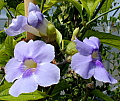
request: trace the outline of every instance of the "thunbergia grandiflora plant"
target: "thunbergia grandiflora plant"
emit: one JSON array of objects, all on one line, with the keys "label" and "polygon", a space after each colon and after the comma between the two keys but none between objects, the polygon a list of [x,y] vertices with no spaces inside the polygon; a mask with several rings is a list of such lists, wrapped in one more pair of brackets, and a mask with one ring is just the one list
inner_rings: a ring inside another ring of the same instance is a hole
[{"label": "thunbergia grandiflora plant", "polygon": [[21,33],[26,31],[31,33],[37,36],[42,36],[40,35],[46,36],[47,34],[47,25],[50,23],[44,16],[41,12],[38,6],[39,5],[34,5],[34,4],[30,2],[29,5],[28,9],[29,13],[28,17],[22,16],[23,15],[17,16],[17,18],[12,20],[12,22],[9,26],[9,28],[5,29],[6,34],[8,34],[10,36],[15,36],[19,34],[21,34]]},{"label": "thunbergia grandiflora plant", "polygon": [[[32,96],[32,98],[26,100],[38,100],[43,98],[44,101],[55,101],[56,99],[60,101],[67,101],[71,99],[74,101],[81,101],[82,98],[84,101],[88,101],[86,100],[90,94],[91,101],[95,98],[94,95],[99,97],[104,93],[99,93],[101,89],[98,89],[98,93],[95,93],[97,88],[95,84],[92,90],[89,86],[89,90],[86,85],[92,82],[96,83],[96,80],[100,81],[104,84],[114,84],[118,81],[112,77],[107,71],[104,66],[102,62],[100,47],[100,39],[91,34],[88,39],[87,36],[88,35],[84,36],[87,32],[87,28],[90,23],[88,23],[80,29],[78,28],[78,32],[73,33],[72,41],[68,40],[72,35],[69,36],[65,33],[60,33],[55,27],[55,26],[46,19],[40,10],[39,6],[34,4],[30,2],[28,9],[29,13],[27,17],[20,15],[13,19],[12,18],[12,22],[7,29],[5,29],[6,34],[8,35],[5,42],[8,46],[9,41],[11,42],[10,47],[7,49],[11,48],[13,54],[8,57],[7,58],[4,65],[5,77],[6,82],[12,82],[6,84],[13,84],[9,86],[8,96],[11,96],[8,98],[13,98],[14,100],[18,99],[18,101],[23,97],[27,96],[28,98]],[[28,42],[20,40],[21,36],[17,39],[13,37],[22,33],[26,31],[38,36],[35,41],[31,40],[27,40]],[[73,29],[77,27],[77,23],[73,28],[73,22],[72,24],[68,21],[67,23],[72,25]],[[63,23],[59,15],[59,20],[61,21],[61,25],[64,26],[63,21]],[[76,4],[77,0],[67,0],[73,2]],[[69,29],[73,31],[70,27],[66,26],[66,29]],[[69,16],[67,16],[65,20],[69,20]],[[75,14],[72,19],[76,19]],[[53,22],[57,22],[58,18]],[[63,34],[64,38],[62,40],[62,34]],[[67,53],[67,49],[71,52]],[[76,97],[76,94],[78,94],[79,97]],[[3,91],[2,93],[4,96],[5,95]],[[3,98],[7,101],[8,99]],[[69,92],[72,93],[73,94],[69,94]],[[86,38],[83,40],[85,36]],[[1,95],[1,88],[0,93]]]},{"label": "thunbergia grandiflora plant", "polygon": [[[14,58],[10,59],[6,65],[5,68],[5,72],[6,74],[5,79],[9,82],[14,82],[14,83],[10,89],[9,92],[11,95],[17,97],[19,94],[24,93],[34,92],[38,87],[38,85],[45,87],[50,86],[53,84],[57,84],[59,82],[60,76],[60,72],[59,68],[55,65],[51,63],[50,62],[54,59],[55,55],[54,48],[52,45],[44,43],[43,41],[33,41],[31,40],[27,43],[23,41],[19,42],[15,47],[14,52]],[[23,48],[24,47],[26,48]]]}]

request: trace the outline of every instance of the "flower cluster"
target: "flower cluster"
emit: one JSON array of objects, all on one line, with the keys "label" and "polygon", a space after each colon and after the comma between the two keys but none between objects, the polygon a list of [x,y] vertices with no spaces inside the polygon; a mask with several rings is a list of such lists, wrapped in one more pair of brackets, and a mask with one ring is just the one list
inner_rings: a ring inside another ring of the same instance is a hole
[{"label": "flower cluster", "polygon": [[[30,40],[28,43],[23,41],[20,42],[16,44],[14,51],[14,57],[8,61],[8,62],[5,67],[5,74],[6,72],[5,79],[9,82],[14,82],[14,83],[10,89],[9,92],[11,95],[16,97],[20,95],[22,93],[27,93],[36,91],[39,85],[44,87],[53,85],[58,83],[60,79],[60,69],[55,65],[50,62],[54,59],[55,55],[54,47],[52,45],[44,43],[43,41],[35,40],[37,41]],[[99,50],[100,44],[99,38],[93,37],[88,38],[90,39],[86,38],[82,41],[80,41],[76,38],[74,42],[76,43],[76,48],[79,52],[72,56],[71,67],[73,70],[85,79],[89,79],[90,77],[94,76],[95,79],[100,81],[112,83],[112,84],[117,83],[117,79],[116,81],[106,70],[103,65]],[[33,3],[30,3],[28,9],[29,9],[29,13],[28,17],[22,16],[23,15],[18,16],[15,20],[14,18],[8,29],[5,29],[5,32],[10,36],[14,36],[19,34],[25,31],[27,31],[34,34],[38,36],[45,35],[46,37],[47,33],[47,25],[50,24],[44,17],[39,8],[38,5],[34,5]],[[54,27],[55,31],[57,30]]]},{"label": "flower cluster", "polygon": [[115,84],[113,83],[117,83],[117,79],[116,81],[113,77],[112,78],[105,69],[103,64],[102,63],[102,62],[99,51],[100,42],[98,38],[94,37],[90,37],[89,39],[85,38],[82,43],[81,41],[79,41],[76,37],[75,44],[76,42],[76,47],[78,51],[78,53],[77,53],[72,57],[71,66],[74,71],[80,75],[85,79],[87,79],[93,76],[94,76],[95,79],[100,81],[112,83]]},{"label": "flower cluster", "polygon": [[37,36],[41,36],[42,35],[46,36],[47,34],[47,26],[50,22],[46,19],[40,11],[39,7],[37,6],[39,5],[34,5],[34,4],[30,2],[29,5],[28,9],[29,13],[28,17],[22,16],[23,15],[17,16],[17,18],[12,20],[12,22],[7,30],[6,28],[5,30],[6,34],[8,34],[10,36],[15,36],[19,34],[21,34],[21,33],[26,31],[31,33]]}]

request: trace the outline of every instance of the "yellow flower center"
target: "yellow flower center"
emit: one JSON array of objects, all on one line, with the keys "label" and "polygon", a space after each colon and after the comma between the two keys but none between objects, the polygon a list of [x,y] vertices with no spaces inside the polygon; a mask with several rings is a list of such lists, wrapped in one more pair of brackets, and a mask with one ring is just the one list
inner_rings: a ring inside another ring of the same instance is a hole
[{"label": "yellow flower center", "polygon": [[92,53],[92,57],[93,59],[97,59],[98,57],[98,51]]},{"label": "yellow flower center", "polygon": [[36,68],[37,67],[37,63],[31,59],[29,60],[25,60],[24,65],[25,65],[27,69],[32,68]]}]

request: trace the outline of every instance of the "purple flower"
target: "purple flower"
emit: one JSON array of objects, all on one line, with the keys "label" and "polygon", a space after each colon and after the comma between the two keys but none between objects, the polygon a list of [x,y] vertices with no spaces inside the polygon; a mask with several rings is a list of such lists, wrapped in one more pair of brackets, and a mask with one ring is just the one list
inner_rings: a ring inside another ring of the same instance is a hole
[{"label": "purple flower", "polygon": [[47,35],[47,26],[50,22],[46,19],[40,11],[39,7],[37,6],[39,5],[34,5],[34,4],[30,2],[29,5],[29,9],[28,7],[29,12],[28,19],[28,24],[34,27],[39,30],[42,35]]},{"label": "purple flower", "polygon": [[14,52],[14,58],[10,59],[6,65],[5,68],[5,74],[6,72],[5,79],[9,82],[14,82],[14,83],[10,89],[9,92],[11,95],[17,97],[19,94],[24,93],[34,92],[38,87],[38,85],[45,87],[47,86],[51,86],[52,84],[56,84],[59,82],[60,76],[60,72],[59,68],[55,65],[51,63],[50,62],[54,59],[55,55],[54,52],[54,48],[52,45],[44,43],[45,42],[39,41],[33,41],[31,40],[27,43],[23,41],[19,42],[15,47]]},{"label": "purple flower", "polygon": [[22,33],[23,32],[27,31],[34,34],[34,35],[39,36],[40,36],[39,31],[33,27],[29,25],[28,26],[27,17],[25,17],[21,15],[16,18],[17,19],[12,19],[12,23],[10,24],[8,29],[5,29],[6,34],[10,36],[15,36]]},{"label": "purple flower", "polygon": [[89,39],[85,38],[82,43],[81,41],[79,41],[76,37],[75,44],[76,42],[76,47],[79,52],[77,53],[73,56],[72,55],[71,67],[73,70],[85,79],[87,79],[93,76],[94,76],[95,79],[100,81],[112,83],[115,84],[113,83],[117,83],[117,79],[116,81],[113,77],[111,77],[104,67],[104,64],[103,66],[99,51],[100,42],[98,38],[94,37],[90,37]]},{"label": "purple flower", "polygon": [[9,26],[8,29],[5,29],[6,34],[8,34],[10,36],[15,36],[22,33],[23,32],[27,31],[37,36],[41,36],[42,35],[46,36],[47,34],[47,26],[49,23],[49,21],[45,18],[44,17],[42,13],[41,13],[39,8],[38,5],[34,5],[34,4],[30,2],[29,4],[28,11],[29,9],[29,13],[28,17],[23,16],[21,15],[17,17],[18,18],[12,20],[12,22]]}]

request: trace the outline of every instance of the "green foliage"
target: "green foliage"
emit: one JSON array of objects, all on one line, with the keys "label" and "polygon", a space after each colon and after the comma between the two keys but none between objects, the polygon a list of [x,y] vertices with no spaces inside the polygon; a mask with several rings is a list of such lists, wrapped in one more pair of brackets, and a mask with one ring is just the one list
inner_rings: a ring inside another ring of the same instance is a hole
[{"label": "green foliage", "polygon": [[18,96],[19,97],[14,97],[9,94],[9,88],[10,88],[12,84],[10,83],[5,83],[4,85],[0,86],[0,100],[6,100],[17,101],[21,101],[32,100],[36,100],[44,98],[48,96],[48,94],[47,96],[44,92],[36,91],[32,93],[29,93],[25,94],[25,93]]},{"label": "green foliage", "polygon": [[[86,84],[89,84],[91,82],[92,78],[87,80],[88,79],[83,79],[72,70],[69,68],[71,60],[71,56],[75,54],[77,52],[75,43],[70,40],[74,40],[75,36],[76,36],[81,40],[85,37],[95,36],[99,38],[102,44],[103,43],[109,45],[116,48],[120,49],[120,37],[109,33],[105,33],[96,31],[92,31],[92,27],[96,25],[97,23],[97,16],[94,20],[94,15],[98,9],[99,13],[103,13],[109,10],[111,6],[113,0],[105,0],[105,2],[102,6],[102,10],[101,8],[97,9],[99,5],[103,0],[46,0],[46,1],[43,8],[43,13],[48,16],[46,18],[54,24],[53,29],[54,30],[49,29],[49,35],[53,34],[50,32],[56,33],[56,36],[52,36],[56,39],[52,40],[57,42],[59,46],[56,47],[56,44],[52,43],[51,44],[55,46],[55,54],[56,52],[55,63],[59,66],[61,73],[61,79],[59,83],[55,85],[53,85],[49,87],[38,87],[38,90],[32,93],[21,94],[19,97],[14,97],[8,94],[9,90],[9,88],[13,85],[10,83],[5,83],[1,86],[0,87],[0,100],[23,101],[30,100],[37,100],[42,99],[45,101],[81,101],[86,95],[88,96],[88,101],[94,101],[98,98],[102,99],[106,101],[113,101],[112,98],[115,100],[118,99],[119,101],[119,91],[114,92],[116,91],[111,92],[109,84],[104,84],[103,83],[101,87],[97,86],[95,86],[96,90],[92,90],[88,95],[87,94],[86,88]],[[4,31],[0,31],[0,68],[5,66],[7,62],[11,58],[14,56],[13,52],[15,44],[25,38],[25,34],[16,36],[15,37],[7,36],[2,32]],[[3,1],[5,0],[0,0],[0,9],[1,9],[6,6],[10,14],[8,15],[12,14],[14,18],[18,15],[24,15],[24,5],[21,0],[6,0],[6,2]],[[103,59],[103,61],[107,60],[111,63],[114,68],[110,68],[111,74],[115,70],[120,70],[120,66],[119,52],[114,53],[109,51],[113,48],[105,47],[101,45],[101,51]],[[111,21],[115,23],[116,22],[116,18],[115,17],[111,17]],[[4,76],[4,71],[0,70],[0,74],[0,78],[2,78],[1,76]],[[40,6],[42,2],[43,1],[39,0],[38,0],[37,2]],[[101,93],[105,90],[107,90],[107,94],[105,94]],[[112,57],[109,57],[109,54],[112,54]],[[111,97],[113,98],[108,97],[107,95],[113,96]],[[52,12],[51,16],[49,13],[52,11]],[[52,8],[53,5],[56,8]],[[37,38],[41,40],[43,38]],[[97,90],[98,87],[101,90]],[[103,16],[105,15],[104,13]],[[118,19],[120,18],[119,16]],[[118,27],[119,29],[119,24]],[[48,37],[51,38],[53,37]],[[118,73],[117,76],[119,75]],[[114,94],[116,95],[111,95]]]},{"label": "green foliage", "polygon": [[25,16],[23,15],[25,15],[24,8],[24,3],[21,3],[17,5],[16,10],[16,16],[21,15]]},{"label": "green foliage", "polygon": [[8,56],[13,56],[13,48],[14,50],[13,41],[13,37],[11,36],[7,36],[5,42],[5,51]]},{"label": "green foliage", "polygon": [[102,0],[80,0],[82,4],[82,6],[86,9],[87,13],[89,16],[89,20],[90,22],[92,15],[93,17],[94,12],[96,9],[96,8],[100,2]]},{"label": "green foliage", "polygon": [[10,10],[15,16],[22,15],[24,16],[25,15],[24,8],[24,3],[21,3],[17,5],[16,9],[12,8],[10,8]]},{"label": "green foliage", "polygon": [[82,8],[80,4],[81,3],[76,2],[78,1],[72,0],[49,0],[51,1],[47,2],[48,3],[44,5],[44,9],[43,12],[44,12],[49,9],[57,3],[63,1],[68,1],[68,2],[73,4],[79,12],[82,19],[83,19],[82,12]]},{"label": "green foliage", "polygon": [[69,88],[70,86],[71,85],[67,84],[64,80],[62,81],[56,85],[55,86],[53,90],[51,95],[54,96],[59,93],[63,90]]},{"label": "green foliage", "polygon": [[109,45],[116,48],[120,49],[120,37],[118,36],[113,35],[109,33],[107,33],[95,31],[88,30],[85,35],[84,37],[87,37],[94,36],[99,38],[102,44],[103,43]]},{"label": "green foliage", "polygon": [[[105,3],[103,4],[101,10],[100,8],[100,13],[101,13],[108,11],[111,7],[112,9],[112,2],[115,0],[105,0]],[[107,21],[107,15],[108,14],[104,15],[104,21]]]},{"label": "green foliage", "polygon": [[4,2],[4,0],[0,0],[0,10],[2,10],[4,6],[8,5],[6,4],[8,3]]},{"label": "green foliage", "polygon": [[4,66],[9,59],[9,56],[6,55],[5,48],[5,43],[1,43],[3,44],[0,44],[0,66]]},{"label": "green foliage", "polygon": [[99,90],[94,90],[89,93],[91,94],[100,98],[101,98],[106,101],[115,101],[113,99],[107,96]]},{"label": "green foliage", "polygon": [[75,43],[71,41],[67,46],[66,51],[67,54],[69,55],[73,55],[78,52],[76,48],[76,44]]},{"label": "green foliage", "polygon": [[60,43],[62,42],[62,35],[56,28],[56,41],[60,47]]}]

